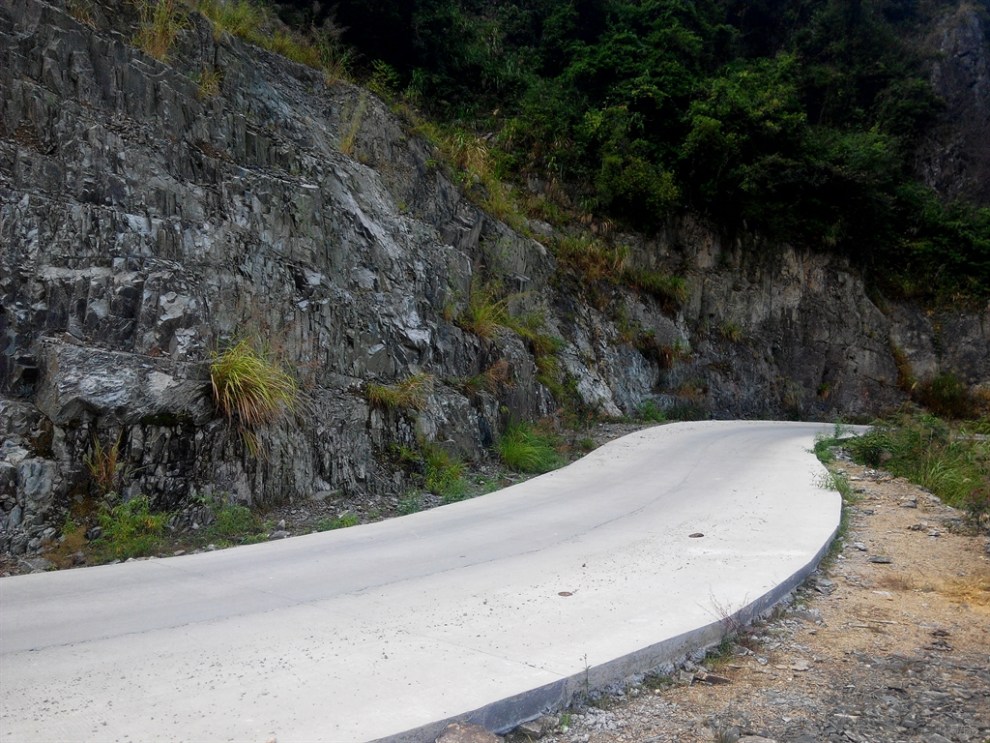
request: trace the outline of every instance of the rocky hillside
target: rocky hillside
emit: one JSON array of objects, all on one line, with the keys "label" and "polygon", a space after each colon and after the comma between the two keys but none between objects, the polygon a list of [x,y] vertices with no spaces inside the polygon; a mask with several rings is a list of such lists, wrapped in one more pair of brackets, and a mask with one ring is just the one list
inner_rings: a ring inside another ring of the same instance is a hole
[{"label": "rocky hillside", "polygon": [[[399,453],[432,444],[468,461],[483,458],[510,420],[534,420],[576,407],[607,416],[632,415],[647,401],[659,409],[722,417],[867,417],[903,402],[909,374],[922,381],[948,371],[970,386],[990,384],[990,312],[932,311],[871,297],[845,262],[784,245],[762,250],[760,260],[695,221],[683,219],[655,238],[621,236],[629,254],[615,255],[611,269],[640,281],[591,280],[554,256],[548,224],[530,221],[523,236],[482,211],[454,183],[434,152],[374,95],[214,30],[204,18],[192,13],[165,62],[147,55],[134,44],[140,18],[132,4],[107,0],[88,3],[1,0],[0,10],[0,402],[0,550],[34,551],[52,538],[68,506],[96,494],[90,467],[94,446],[120,449],[123,495],[143,493],[169,509],[195,496],[221,492],[251,504],[370,491],[401,494],[412,482]],[[254,446],[214,407],[210,385],[210,359],[241,340],[264,346],[299,379],[305,400],[292,414],[256,431]],[[416,379],[422,398],[406,406],[369,403],[369,385],[398,385]],[[676,296],[650,291],[649,276],[685,278]],[[469,318],[486,310],[506,315],[485,332]]]}]

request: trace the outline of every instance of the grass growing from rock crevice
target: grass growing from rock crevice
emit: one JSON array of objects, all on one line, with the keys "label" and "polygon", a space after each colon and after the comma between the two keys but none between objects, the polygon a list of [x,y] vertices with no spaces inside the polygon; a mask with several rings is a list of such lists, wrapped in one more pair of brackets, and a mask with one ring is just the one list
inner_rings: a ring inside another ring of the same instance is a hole
[{"label": "grass growing from rock crevice", "polygon": [[388,385],[374,383],[366,385],[365,394],[368,401],[373,407],[385,410],[411,410],[420,411],[426,408],[429,396],[433,390],[434,380],[433,376],[425,373],[419,373],[411,376],[404,380]]},{"label": "grass growing from rock crevice", "polygon": [[253,428],[275,422],[287,411],[291,411],[295,408],[299,395],[299,388],[294,379],[268,354],[263,353],[248,341],[241,341],[213,359],[210,370],[214,401],[218,410],[228,419],[237,420],[242,426]]}]

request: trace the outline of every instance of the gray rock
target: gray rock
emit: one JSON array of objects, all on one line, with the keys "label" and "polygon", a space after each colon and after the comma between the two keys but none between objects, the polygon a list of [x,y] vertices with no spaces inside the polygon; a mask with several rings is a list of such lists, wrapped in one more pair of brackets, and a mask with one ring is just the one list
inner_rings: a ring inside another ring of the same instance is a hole
[{"label": "gray rock", "polygon": [[[196,495],[217,493],[252,506],[357,493],[401,497],[418,479],[386,453],[394,446],[415,447],[420,438],[440,442],[459,458],[481,461],[508,420],[534,420],[554,413],[558,404],[543,383],[532,343],[508,330],[480,339],[451,320],[467,306],[471,287],[493,278],[512,292],[511,311],[545,318],[541,333],[560,340],[557,363],[584,406],[608,415],[633,414],[644,401],[700,416],[870,416],[904,401],[891,346],[899,347],[922,378],[948,370],[975,384],[990,374],[990,327],[987,312],[935,311],[895,302],[881,312],[845,259],[774,245],[774,260],[758,261],[694,217],[679,218],[658,236],[617,235],[629,249],[629,268],[687,275],[688,300],[678,308],[626,287],[611,288],[604,310],[558,281],[556,260],[547,247],[483,213],[431,163],[436,153],[407,132],[383,102],[346,83],[327,86],[320,74],[213,30],[195,13],[169,63],[152,65],[132,44],[127,14],[97,13],[92,28],[80,26],[58,2],[7,0],[0,9],[0,238],[6,270],[0,271],[5,346],[0,371],[0,524],[6,524],[1,543],[21,553],[47,528],[61,524],[69,498],[96,491],[83,463],[95,444],[120,441],[122,496],[146,494],[161,508],[180,509]],[[298,410],[255,432],[260,458],[253,455],[239,429],[216,414],[208,391],[211,354],[243,339],[267,342],[307,392]],[[938,85],[954,80],[983,80],[978,13],[940,21]],[[369,382],[395,384],[424,371],[437,381],[422,411],[371,409],[363,393]],[[501,363],[512,382],[469,394],[457,382],[483,374]],[[215,98],[200,97],[193,79],[205,67],[224,69],[224,88]],[[952,183],[943,165],[930,164],[933,184]],[[727,340],[721,326],[736,326],[747,342]],[[340,140],[352,130],[353,148],[341,153]]]},{"label": "gray rock", "polygon": [[500,738],[479,725],[457,722],[449,724],[436,740],[436,743],[499,743]]}]

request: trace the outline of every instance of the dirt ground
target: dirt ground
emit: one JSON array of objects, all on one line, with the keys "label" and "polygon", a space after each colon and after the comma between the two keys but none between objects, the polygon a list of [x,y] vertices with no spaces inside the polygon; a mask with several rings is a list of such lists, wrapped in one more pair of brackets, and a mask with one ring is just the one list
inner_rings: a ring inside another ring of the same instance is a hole
[{"label": "dirt ground", "polygon": [[646,679],[643,684],[542,721],[528,731],[522,739],[540,737],[549,743],[704,743],[762,739],[807,743],[834,741],[861,743],[990,741],[990,561],[987,536],[929,493],[904,480],[840,460],[834,468],[848,478],[854,492],[847,509],[848,527],[834,555],[796,594],[792,604],[769,619],[746,629],[721,653],[677,672],[673,680]]}]

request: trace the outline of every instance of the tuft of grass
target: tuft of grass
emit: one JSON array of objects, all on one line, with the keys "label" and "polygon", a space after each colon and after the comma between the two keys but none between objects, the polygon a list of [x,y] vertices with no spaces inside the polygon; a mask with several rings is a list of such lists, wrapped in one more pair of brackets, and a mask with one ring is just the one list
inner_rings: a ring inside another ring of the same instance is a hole
[{"label": "tuft of grass", "polygon": [[423,444],[423,456],[425,468],[425,489],[442,497],[445,502],[452,502],[461,500],[467,496],[467,484],[464,478],[466,469],[464,463],[436,444]]},{"label": "tuft of grass", "polygon": [[198,0],[196,7],[211,23],[216,37],[227,33],[260,46],[264,38],[263,27],[268,21],[268,14],[261,6],[249,0]]},{"label": "tuft of grass", "polygon": [[682,277],[670,276],[661,272],[642,269],[626,268],[622,274],[622,278],[625,283],[633,288],[648,294],[663,302],[679,307],[687,301],[688,295],[687,283]]},{"label": "tuft of grass", "polygon": [[366,114],[368,101],[366,93],[362,92],[357,101],[346,131],[340,140],[339,149],[341,153],[349,157],[353,156],[358,132]]},{"label": "tuft of grass", "polygon": [[135,44],[146,53],[161,61],[166,61],[172,47],[175,43],[179,34],[189,23],[184,11],[180,7],[181,3],[176,0],[135,0],[140,19],[138,31],[135,37]]},{"label": "tuft of grass", "polygon": [[720,335],[726,340],[733,343],[738,343],[744,339],[744,332],[741,326],[732,321],[724,321],[719,328]]},{"label": "tuft of grass", "polygon": [[241,426],[250,429],[275,422],[287,411],[292,411],[296,408],[300,393],[296,381],[270,356],[259,351],[247,341],[241,341],[213,359],[210,370],[214,402],[219,411],[230,420],[237,420]]},{"label": "tuft of grass", "polygon": [[433,389],[434,379],[432,375],[425,373],[419,373],[392,385],[368,384],[365,389],[366,398],[373,407],[386,410],[422,410],[426,407],[428,398]]},{"label": "tuft of grass", "polygon": [[110,507],[105,506],[99,514],[98,519],[103,534],[92,544],[101,561],[126,559],[154,554],[162,544],[169,513],[152,513],[149,500],[145,495]]},{"label": "tuft of grass", "polygon": [[666,411],[658,406],[654,400],[647,400],[638,407],[637,414],[637,418],[642,421],[658,423],[664,423],[668,420]]},{"label": "tuft of grass", "polygon": [[101,496],[118,490],[119,481],[124,465],[120,460],[122,436],[120,434],[111,446],[104,447],[98,437],[94,436],[91,451],[84,456],[84,463],[90,475],[91,479],[96,485]]},{"label": "tuft of grass", "polygon": [[509,320],[508,303],[508,298],[497,299],[497,288],[490,286],[484,286],[476,281],[472,281],[467,305],[463,311],[454,317],[454,323],[463,329],[485,339],[493,338],[500,327],[505,327]]},{"label": "tuft of grass", "polygon": [[600,240],[585,236],[575,237],[565,236],[557,239],[554,248],[559,267],[574,273],[586,284],[602,282],[615,283],[623,274],[628,256],[628,249],[624,246],[609,245]]},{"label": "tuft of grass", "polygon": [[557,450],[555,436],[539,432],[527,423],[517,423],[509,426],[498,442],[497,447],[498,454],[507,467],[516,471],[535,474],[545,473],[561,466],[562,460]]},{"label": "tuft of grass", "polygon": [[204,67],[200,72],[197,79],[198,88],[197,95],[200,100],[216,97],[219,93],[223,75],[221,71],[213,67]]}]

